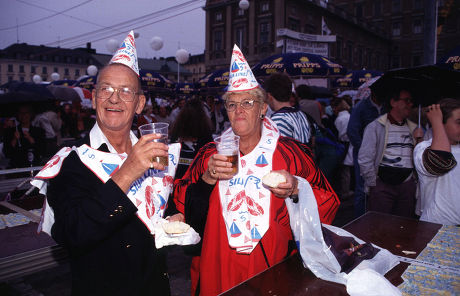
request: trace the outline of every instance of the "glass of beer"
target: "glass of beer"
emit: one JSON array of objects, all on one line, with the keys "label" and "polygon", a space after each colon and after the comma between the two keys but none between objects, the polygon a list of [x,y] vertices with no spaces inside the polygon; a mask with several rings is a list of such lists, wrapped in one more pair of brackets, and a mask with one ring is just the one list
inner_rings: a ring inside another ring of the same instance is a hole
[{"label": "glass of beer", "polygon": [[[148,134],[152,134],[153,133],[158,134],[161,136],[159,139],[155,139],[152,141],[157,142],[163,143],[167,145],[168,145],[168,129],[169,125],[168,123],[164,123],[158,122],[160,123],[151,123],[140,126],[139,129],[141,136]],[[155,162],[159,163],[167,167],[169,163],[168,156],[156,156],[158,157],[154,157],[152,161]]]},{"label": "glass of beer", "polygon": [[218,154],[222,155],[227,156],[227,161],[232,163],[233,174],[237,174],[239,165],[239,141],[240,137],[235,135],[225,135],[214,138],[214,142],[215,141]]}]

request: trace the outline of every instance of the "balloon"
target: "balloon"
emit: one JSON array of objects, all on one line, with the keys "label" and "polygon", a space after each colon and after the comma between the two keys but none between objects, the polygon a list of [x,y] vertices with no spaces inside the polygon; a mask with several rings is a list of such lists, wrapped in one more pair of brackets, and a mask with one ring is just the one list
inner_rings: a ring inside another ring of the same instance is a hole
[{"label": "balloon", "polygon": [[249,7],[249,1],[247,0],[240,0],[239,3],[239,8],[243,10],[247,10]]},{"label": "balloon", "polygon": [[140,33],[136,32],[135,31],[134,36],[137,40],[138,37],[139,39]]},{"label": "balloon", "polygon": [[51,79],[54,81],[56,81],[60,79],[60,74],[55,72],[51,74]]},{"label": "balloon", "polygon": [[89,67],[88,65],[87,71],[88,75],[93,76],[95,76],[97,74],[98,70],[98,68],[94,65],[90,65]]},{"label": "balloon", "polygon": [[107,50],[111,53],[115,53],[118,48],[119,44],[119,42],[115,39],[109,39],[108,41],[107,39],[106,46]]},{"label": "balloon", "polygon": [[160,50],[163,46],[163,41],[161,37],[156,36],[152,38],[150,42],[151,48],[156,51]]},{"label": "balloon", "polygon": [[36,74],[33,76],[33,82],[37,84],[41,83],[42,81],[42,79],[40,75]]},{"label": "balloon", "polygon": [[184,49],[178,49],[175,56],[176,60],[179,64],[183,64],[187,62],[189,58],[189,53]]}]

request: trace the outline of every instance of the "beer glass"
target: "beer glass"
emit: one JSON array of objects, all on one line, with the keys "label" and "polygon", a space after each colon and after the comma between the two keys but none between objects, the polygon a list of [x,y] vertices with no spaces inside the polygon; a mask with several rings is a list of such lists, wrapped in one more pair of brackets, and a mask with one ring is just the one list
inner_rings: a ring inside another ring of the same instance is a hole
[{"label": "beer glass", "polygon": [[240,137],[235,135],[225,135],[214,138],[214,142],[215,141],[218,154],[222,155],[227,156],[227,161],[232,163],[233,174],[237,174],[239,165],[239,141]]},{"label": "beer glass", "polygon": [[[155,139],[152,141],[157,142],[163,143],[167,145],[168,145],[168,130],[169,124],[167,123],[163,123],[159,122],[161,123],[151,123],[140,126],[139,129],[141,136],[154,133],[156,134],[160,134],[161,137],[159,139]],[[169,161],[168,160],[168,156],[156,156],[158,157],[154,157],[152,161],[155,162],[159,163],[165,166],[165,167],[168,166]]]}]

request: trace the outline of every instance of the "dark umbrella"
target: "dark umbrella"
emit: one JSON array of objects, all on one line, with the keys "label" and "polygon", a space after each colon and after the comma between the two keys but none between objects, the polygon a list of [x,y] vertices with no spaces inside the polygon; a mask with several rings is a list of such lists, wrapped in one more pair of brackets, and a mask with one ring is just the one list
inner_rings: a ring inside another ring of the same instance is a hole
[{"label": "dark umbrella", "polygon": [[224,88],[228,85],[229,75],[229,69],[227,68],[223,68],[225,69],[220,69],[213,72],[205,76],[198,81],[200,85],[201,88]]},{"label": "dark umbrella", "polygon": [[74,85],[77,81],[78,80],[73,80],[65,79],[63,80],[59,80],[53,81],[49,84],[52,85],[57,85],[70,86]]},{"label": "dark umbrella", "polygon": [[376,81],[370,87],[377,97],[378,101],[385,102],[390,101],[390,97],[393,92],[403,89],[410,91],[416,104],[420,104],[423,106],[427,106],[431,104],[436,103],[439,99],[449,97],[456,98],[460,98],[460,72],[450,70],[433,65],[426,65],[417,67],[391,70],[386,72]]},{"label": "dark umbrella", "polygon": [[299,53],[291,53],[277,54],[269,57],[263,60],[252,68],[253,73],[257,77],[269,76],[271,74],[277,72],[284,72],[291,77],[331,77],[344,75],[346,73],[346,69],[340,65],[322,56],[308,53],[297,52]]},{"label": "dark umbrella", "polygon": [[175,93],[179,95],[191,96],[192,95],[196,93],[195,84],[193,83],[178,83],[177,85],[176,83]]},{"label": "dark umbrella", "polygon": [[56,99],[63,101],[81,101],[81,98],[79,94],[74,88],[62,85],[50,85],[46,88],[53,94]]},{"label": "dark umbrella", "polygon": [[82,78],[81,78],[74,83],[73,86],[79,87],[87,89],[91,91],[95,86],[97,80],[97,76],[86,76]]},{"label": "dark umbrella", "polygon": [[45,85],[32,83],[33,82],[25,82],[11,81],[0,86],[0,88],[6,90],[7,93],[25,94],[37,97],[33,100],[43,100],[54,99],[53,94],[47,89]]},{"label": "dark umbrella", "polygon": [[451,70],[460,71],[460,46],[459,46],[455,48],[445,56],[439,60],[436,64],[437,65],[441,67],[446,68]]},{"label": "dark umbrella", "polygon": [[383,72],[370,70],[354,70],[349,72],[345,75],[346,76],[336,78],[336,79],[332,81],[332,87],[341,88],[357,88],[365,82],[375,77],[380,76],[384,73]]},{"label": "dark umbrella", "polygon": [[174,83],[162,75],[156,72],[147,70],[140,70],[140,77],[142,89],[149,92],[153,92],[165,94],[168,94],[174,91]]}]

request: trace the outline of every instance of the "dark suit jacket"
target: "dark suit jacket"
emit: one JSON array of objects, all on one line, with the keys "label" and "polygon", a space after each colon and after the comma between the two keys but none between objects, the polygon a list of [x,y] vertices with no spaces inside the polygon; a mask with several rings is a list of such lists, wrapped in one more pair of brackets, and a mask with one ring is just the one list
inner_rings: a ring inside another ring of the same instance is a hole
[{"label": "dark suit jacket", "polygon": [[[82,163],[75,152],[71,152],[64,161],[59,175],[50,181],[47,196],[49,204],[53,208],[55,216],[55,222],[52,228],[52,237],[69,251],[71,258],[72,284],[72,295],[169,295],[169,284],[164,257],[155,247],[154,238],[146,227],[136,215],[137,209],[128,198],[112,180],[108,180],[105,184]],[[108,152],[107,145],[103,144],[99,150]],[[89,137],[82,141],[89,144]]]}]

